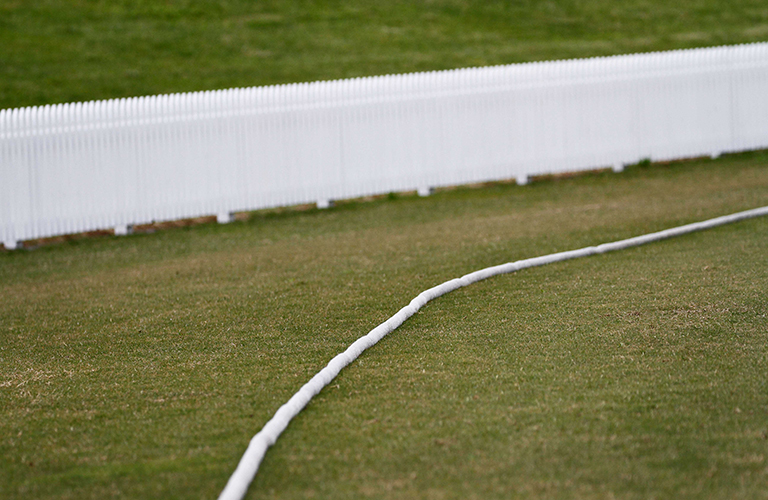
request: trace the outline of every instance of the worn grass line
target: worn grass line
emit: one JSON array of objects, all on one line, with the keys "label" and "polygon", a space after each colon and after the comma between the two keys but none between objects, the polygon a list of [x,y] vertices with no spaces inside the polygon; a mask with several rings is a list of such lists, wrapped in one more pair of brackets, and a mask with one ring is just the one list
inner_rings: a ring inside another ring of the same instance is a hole
[{"label": "worn grass line", "polygon": [[614,242],[522,260],[482,269],[445,282],[422,292],[394,315],[359,339],[343,352],[335,357],[281,407],[262,429],[252,439],[245,453],[218,500],[239,500],[243,498],[268,448],[273,445],[294,417],[304,409],[311,399],[333,380],[341,370],[358,358],[363,352],[380,341],[385,336],[396,329],[428,302],[455,290],[492,277],[528,268],[635,247],[760,216],[768,215],[768,206],[758,208]]}]

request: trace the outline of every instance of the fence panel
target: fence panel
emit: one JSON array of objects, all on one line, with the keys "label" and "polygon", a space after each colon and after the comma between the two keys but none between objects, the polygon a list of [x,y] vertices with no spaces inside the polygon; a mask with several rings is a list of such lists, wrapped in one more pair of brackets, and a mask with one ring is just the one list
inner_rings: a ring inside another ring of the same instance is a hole
[{"label": "fence panel", "polygon": [[533,175],[606,167],[617,169],[642,159],[665,160],[768,147],[768,43],[567,61],[546,62],[219,91],[212,91],[5,110],[0,110],[0,240],[11,249],[21,240],[203,215],[227,216],[230,212],[514,177],[522,181]]}]

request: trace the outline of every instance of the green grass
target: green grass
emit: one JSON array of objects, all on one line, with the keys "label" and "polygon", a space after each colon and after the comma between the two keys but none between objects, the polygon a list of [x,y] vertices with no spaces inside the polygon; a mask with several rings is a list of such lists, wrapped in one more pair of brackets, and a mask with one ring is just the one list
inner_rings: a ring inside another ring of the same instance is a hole
[{"label": "green grass", "polygon": [[[503,183],[441,191],[426,199],[405,195],[368,202],[343,203],[330,210],[262,212],[230,225],[211,224],[126,237],[97,237],[0,255],[0,498],[213,498],[220,492],[252,436],[296,390],[335,355],[430,286],[489,265],[620,239],[766,204],[768,197],[768,151],[684,163],[633,167],[621,174],[602,173],[517,186]],[[768,218],[760,218],[627,251],[546,266],[488,280],[436,300],[352,364],[301,413],[267,455],[248,498],[764,498],[768,487]]]},{"label": "green grass", "polygon": [[689,0],[681,3],[658,0],[600,0],[494,1],[484,0],[360,1],[340,0],[326,1],[282,0],[278,1],[100,0],[0,0],[0,108],[188,91],[512,63],[517,62],[595,56],[761,41],[768,40],[768,4],[763,0]]}]

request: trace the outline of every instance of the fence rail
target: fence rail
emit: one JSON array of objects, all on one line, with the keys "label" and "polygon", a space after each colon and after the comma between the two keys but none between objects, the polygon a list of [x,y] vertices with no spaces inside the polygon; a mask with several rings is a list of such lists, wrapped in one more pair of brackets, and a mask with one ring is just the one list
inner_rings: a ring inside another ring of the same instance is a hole
[{"label": "fence rail", "polygon": [[226,222],[232,212],[408,190],[509,178],[523,182],[531,175],[607,167],[617,170],[642,159],[665,160],[768,147],[768,43],[526,64],[156,96],[0,110],[0,240],[10,249],[22,240],[108,228],[124,232],[133,224],[210,215]]}]

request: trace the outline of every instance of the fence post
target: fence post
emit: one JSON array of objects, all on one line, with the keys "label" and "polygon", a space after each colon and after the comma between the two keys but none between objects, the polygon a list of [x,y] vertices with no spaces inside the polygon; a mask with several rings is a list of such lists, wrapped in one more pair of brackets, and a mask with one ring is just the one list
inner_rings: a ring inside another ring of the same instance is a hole
[{"label": "fence post", "polygon": [[129,235],[133,233],[133,226],[129,224],[121,224],[114,227],[114,234],[117,236],[124,236]]},{"label": "fence post", "polygon": [[21,242],[14,239],[8,239],[10,240],[5,240],[4,239],[3,244],[6,250],[14,250],[21,246]]},{"label": "fence post", "polygon": [[235,220],[234,215],[232,212],[228,212],[224,211],[226,212],[221,212],[217,214],[217,222],[220,224],[225,224],[233,222]]}]

